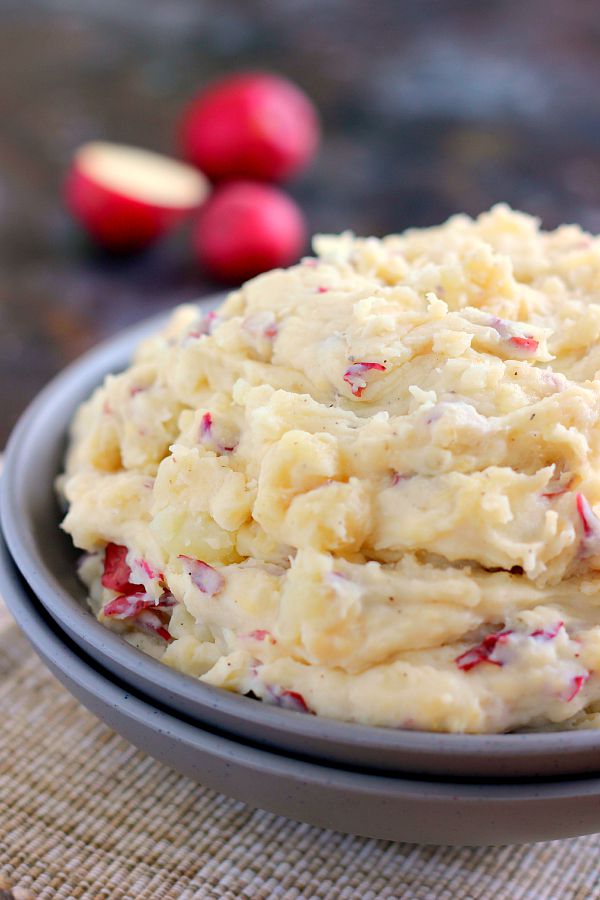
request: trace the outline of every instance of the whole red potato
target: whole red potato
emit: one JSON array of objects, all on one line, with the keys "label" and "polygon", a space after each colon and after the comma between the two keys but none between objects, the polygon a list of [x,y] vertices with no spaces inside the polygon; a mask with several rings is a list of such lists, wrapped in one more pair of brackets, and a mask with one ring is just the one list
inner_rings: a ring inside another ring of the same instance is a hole
[{"label": "whole red potato", "polygon": [[319,139],[318,118],[313,104],[299,88],[282,77],[264,73],[246,73],[227,77],[210,86],[192,101],[183,117],[180,135],[182,154],[214,181],[236,177],[275,181],[285,180],[306,166],[315,154]]},{"label": "whole red potato", "polygon": [[303,216],[298,206],[286,193],[275,187],[256,182],[240,181],[219,186],[200,212],[193,233],[194,249],[201,263],[217,278],[230,282],[238,282],[273,268],[290,265],[298,259],[306,243],[306,229]]}]

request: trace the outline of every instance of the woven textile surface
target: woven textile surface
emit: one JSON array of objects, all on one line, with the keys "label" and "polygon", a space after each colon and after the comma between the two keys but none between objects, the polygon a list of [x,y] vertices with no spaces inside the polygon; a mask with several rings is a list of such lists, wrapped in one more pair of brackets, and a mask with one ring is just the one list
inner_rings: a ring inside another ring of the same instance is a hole
[{"label": "woven textile surface", "polygon": [[126,898],[133,900],[190,900],[194,898],[324,898],[455,900],[482,898],[500,900],[586,900],[600,896],[599,854],[600,835],[550,843],[498,848],[434,848],[372,840],[317,829],[260,811],[192,783],[139,752],[84,710],[50,675],[0,607],[0,900],[30,900]]}]

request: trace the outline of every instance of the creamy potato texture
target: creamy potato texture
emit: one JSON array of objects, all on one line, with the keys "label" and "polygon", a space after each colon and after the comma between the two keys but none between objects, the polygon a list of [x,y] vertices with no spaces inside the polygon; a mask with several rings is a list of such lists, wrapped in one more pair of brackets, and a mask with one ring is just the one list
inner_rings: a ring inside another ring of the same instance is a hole
[{"label": "creamy potato texture", "polygon": [[597,726],[600,716],[600,448],[600,242],[573,225],[543,233],[535,219],[500,206],[474,220],[458,215],[444,225],[383,238],[317,237],[314,259],[255,278],[230,295],[217,313],[201,314],[194,305],[177,309],[163,332],[141,343],[128,370],[108,378],[76,415],[61,489],[70,505],[63,527],[87,554],[80,567],[97,617],[169,665],[209,683],[305,712],[383,726],[462,732],[496,732],[520,728]]}]

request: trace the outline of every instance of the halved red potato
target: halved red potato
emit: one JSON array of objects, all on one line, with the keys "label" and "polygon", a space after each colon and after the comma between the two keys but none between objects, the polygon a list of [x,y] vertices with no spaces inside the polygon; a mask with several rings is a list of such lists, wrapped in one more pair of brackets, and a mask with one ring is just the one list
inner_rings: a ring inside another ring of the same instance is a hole
[{"label": "halved red potato", "polygon": [[67,204],[73,216],[94,240],[108,249],[126,251],[141,249],[165,234],[203,204],[210,191],[209,183],[202,173],[188,165],[153,152],[129,146],[102,142],[91,142],[80,147],[75,154],[66,180],[65,191]]}]

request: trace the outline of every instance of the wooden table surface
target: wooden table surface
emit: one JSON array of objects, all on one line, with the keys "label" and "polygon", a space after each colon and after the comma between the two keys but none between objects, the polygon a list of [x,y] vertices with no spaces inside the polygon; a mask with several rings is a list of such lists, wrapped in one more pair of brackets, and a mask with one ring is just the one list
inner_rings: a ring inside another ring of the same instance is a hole
[{"label": "wooden table surface", "polygon": [[501,199],[540,215],[548,226],[574,219],[600,232],[600,16],[597,3],[548,0],[468,2],[464,0],[425,0],[412,4],[381,0],[371,5],[359,0],[259,0],[137,0],[3,0],[0,10],[0,447],[19,412],[50,376],[91,345],[129,322],[212,289],[189,258],[185,233],[150,253],[134,259],[114,259],[91,251],[61,208],[60,181],[73,149],[84,140],[101,137],[174,152],[174,125],[185,99],[210,79],[237,68],[268,68],[282,72],[302,84],[319,105],[325,126],[325,142],[315,167],[290,188],[306,210],[311,230],[353,229],[362,233],[377,233],[436,222],[458,210],[476,212]]}]

